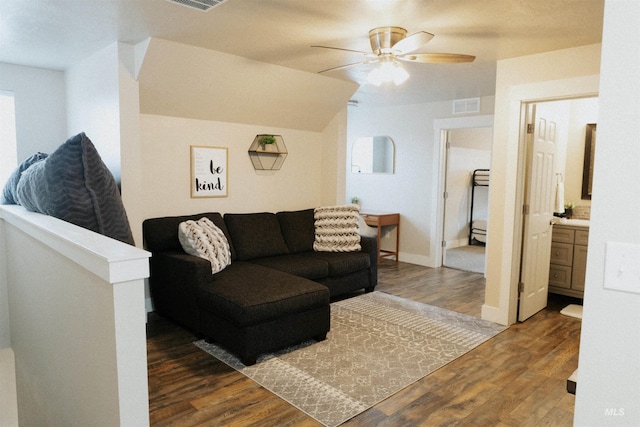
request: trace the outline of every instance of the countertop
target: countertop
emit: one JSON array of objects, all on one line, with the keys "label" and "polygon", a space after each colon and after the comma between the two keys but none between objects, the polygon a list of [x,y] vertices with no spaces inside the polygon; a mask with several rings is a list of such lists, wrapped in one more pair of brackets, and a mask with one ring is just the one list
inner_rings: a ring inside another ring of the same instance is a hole
[{"label": "countertop", "polygon": [[583,227],[588,228],[590,225],[590,220],[580,219],[571,219],[559,218],[555,217],[553,221],[554,221],[554,225],[560,225],[578,227]]}]

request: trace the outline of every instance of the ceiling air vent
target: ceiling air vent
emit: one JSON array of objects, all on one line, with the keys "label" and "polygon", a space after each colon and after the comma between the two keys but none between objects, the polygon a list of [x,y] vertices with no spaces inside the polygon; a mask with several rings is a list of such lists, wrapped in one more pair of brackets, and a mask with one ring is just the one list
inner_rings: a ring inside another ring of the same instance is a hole
[{"label": "ceiling air vent", "polygon": [[166,0],[168,1],[199,10],[202,11],[207,11],[216,6],[227,1],[228,0]]},{"label": "ceiling air vent", "polygon": [[480,98],[470,98],[466,99],[453,100],[453,114],[457,114],[478,113],[480,110]]}]

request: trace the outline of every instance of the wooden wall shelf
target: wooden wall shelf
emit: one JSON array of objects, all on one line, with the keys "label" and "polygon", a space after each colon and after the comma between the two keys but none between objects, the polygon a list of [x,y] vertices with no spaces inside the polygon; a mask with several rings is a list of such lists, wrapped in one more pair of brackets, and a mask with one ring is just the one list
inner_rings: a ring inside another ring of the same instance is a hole
[{"label": "wooden wall shelf", "polygon": [[248,151],[252,163],[255,170],[279,170],[284,162],[288,154],[287,148],[281,135],[271,135],[275,138],[276,142],[272,144],[266,145],[261,144],[261,138],[266,134],[260,134],[255,137]]}]

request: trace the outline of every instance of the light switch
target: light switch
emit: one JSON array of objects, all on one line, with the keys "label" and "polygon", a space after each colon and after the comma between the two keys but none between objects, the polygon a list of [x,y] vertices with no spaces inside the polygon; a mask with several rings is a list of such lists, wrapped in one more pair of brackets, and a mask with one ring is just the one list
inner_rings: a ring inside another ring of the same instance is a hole
[{"label": "light switch", "polygon": [[605,257],[604,288],[607,289],[635,293],[640,294],[640,244],[625,243],[617,242],[607,242],[605,249]]}]

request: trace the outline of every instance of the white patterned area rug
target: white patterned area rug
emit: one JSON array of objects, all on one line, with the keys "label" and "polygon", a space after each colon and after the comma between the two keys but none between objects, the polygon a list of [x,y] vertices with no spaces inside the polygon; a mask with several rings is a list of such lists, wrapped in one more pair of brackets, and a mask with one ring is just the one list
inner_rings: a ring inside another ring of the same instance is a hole
[{"label": "white patterned area rug", "polygon": [[215,345],[200,341],[194,344],[245,375],[328,427],[339,425],[448,363],[504,330],[503,326],[444,309],[411,301],[380,292],[374,292],[331,303],[331,330],[324,342],[311,341],[276,353],[261,356],[255,365],[246,367],[236,357]]}]

